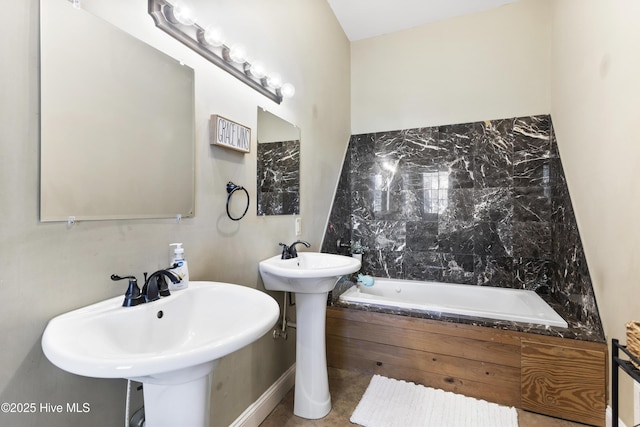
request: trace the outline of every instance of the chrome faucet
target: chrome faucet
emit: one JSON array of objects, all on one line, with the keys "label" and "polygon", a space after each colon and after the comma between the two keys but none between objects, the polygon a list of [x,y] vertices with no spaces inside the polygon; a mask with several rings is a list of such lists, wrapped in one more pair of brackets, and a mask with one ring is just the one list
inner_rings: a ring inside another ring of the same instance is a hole
[{"label": "chrome faucet", "polygon": [[295,247],[298,244],[302,244],[308,248],[311,247],[309,243],[305,241],[298,240],[288,246],[287,245],[283,243],[279,243],[279,245],[283,247],[283,249],[281,259],[288,259],[295,258],[298,256],[297,251]]},{"label": "chrome faucet", "polygon": [[159,270],[153,273],[147,278],[147,273],[144,273],[145,277],[145,282],[141,293],[144,298],[145,302],[151,302],[157,300],[162,296],[169,296],[170,292],[166,282],[165,277],[175,284],[180,282],[180,278],[176,275],[164,269],[163,270]]}]

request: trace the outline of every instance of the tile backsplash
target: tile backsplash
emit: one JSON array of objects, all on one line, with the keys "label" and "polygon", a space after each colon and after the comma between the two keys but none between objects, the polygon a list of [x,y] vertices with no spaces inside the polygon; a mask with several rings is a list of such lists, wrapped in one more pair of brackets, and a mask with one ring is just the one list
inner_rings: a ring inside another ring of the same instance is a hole
[{"label": "tile backsplash", "polygon": [[363,257],[363,271],[374,276],[418,280],[434,280],[446,282],[527,289],[550,294],[570,313],[589,328],[603,335],[587,266],[564,175],[550,116],[542,115],[358,135],[351,136],[322,249],[325,252],[338,253],[337,240],[359,242],[368,248]]}]

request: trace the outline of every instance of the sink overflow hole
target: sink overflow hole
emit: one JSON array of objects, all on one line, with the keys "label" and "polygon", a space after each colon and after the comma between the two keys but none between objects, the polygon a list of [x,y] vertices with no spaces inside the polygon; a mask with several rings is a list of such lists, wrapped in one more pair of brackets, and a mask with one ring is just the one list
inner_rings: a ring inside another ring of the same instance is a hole
[{"label": "sink overflow hole", "polygon": [[160,311],[158,311],[157,316],[157,318],[161,319],[162,318],[164,314],[162,310]]}]

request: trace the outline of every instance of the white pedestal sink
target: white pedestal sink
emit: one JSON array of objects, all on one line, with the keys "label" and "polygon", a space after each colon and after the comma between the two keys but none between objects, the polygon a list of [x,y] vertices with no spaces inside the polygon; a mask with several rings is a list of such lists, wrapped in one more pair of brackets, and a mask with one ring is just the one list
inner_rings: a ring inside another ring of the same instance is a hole
[{"label": "white pedestal sink", "polygon": [[294,292],[296,301],[296,370],[294,404],[294,414],[307,419],[318,419],[327,415],[331,409],[331,399],[329,391],[326,358],[325,321],[328,292],[332,290],[340,277],[358,271],[362,263],[354,258],[338,255],[309,252],[298,252],[298,257],[284,260],[278,255],[260,262],[259,267],[266,290]]},{"label": "white pedestal sink", "polygon": [[261,337],[275,325],[279,314],[278,304],[267,294],[247,287],[225,283],[191,281],[188,289],[177,291],[157,301],[132,307],[122,307],[122,297],[117,297],[58,316],[49,322],[42,338],[42,347],[45,355],[56,366],[74,374],[100,378],[127,378],[143,383],[146,427],[177,426],[208,427],[211,377],[218,359],[247,345]]}]

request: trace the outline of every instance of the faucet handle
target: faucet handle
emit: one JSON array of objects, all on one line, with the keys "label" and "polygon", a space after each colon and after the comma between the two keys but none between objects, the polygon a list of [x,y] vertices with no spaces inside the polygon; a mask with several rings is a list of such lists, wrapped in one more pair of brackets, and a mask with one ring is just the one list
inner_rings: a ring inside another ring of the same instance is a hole
[{"label": "faucet handle", "polygon": [[124,299],[122,306],[127,307],[134,306],[145,302],[137,283],[137,280],[135,276],[126,276],[122,277],[115,274],[111,274],[111,280],[116,281],[127,279],[129,279],[129,283]]},{"label": "faucet handle", "polygon": [[282,259],[287,259],[291,258],[290,253],[290,247],[285,244],[281,242],[278,244],[283,247],[281,258]]}]

